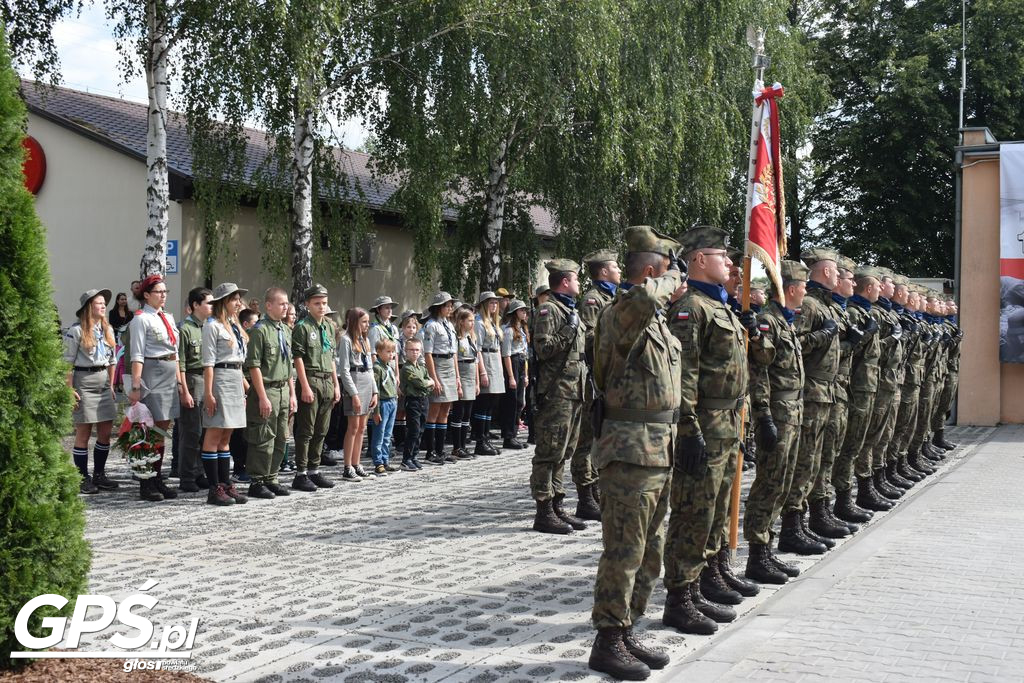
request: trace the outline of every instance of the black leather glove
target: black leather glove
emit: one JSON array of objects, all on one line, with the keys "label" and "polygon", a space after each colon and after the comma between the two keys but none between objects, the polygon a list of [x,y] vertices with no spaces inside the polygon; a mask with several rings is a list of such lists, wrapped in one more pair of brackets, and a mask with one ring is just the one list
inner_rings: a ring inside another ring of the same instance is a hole
[{"label": "black leather glove", "polygon": [[846,332],[846,340],[852,344],[859,344],[864,337],[864,332],[854,325],[848,325]]},{"label": "black leather glove", "polygon": [[830,337],[834,337],[838,332],[838,327],[835,321],[829,318],[825,318],[822,324],[821,330],[826,332]]},{"label": "black leather glove", "polygon": [[756,338],[760,336],[756,314],[751,310],[747,310],[739,313],[739,318],[742,325],[747,331],[751,339]]},{"label": "black leather glove", "polygon": [[873,318],[869,317],[868,322],[863,331],[866,336],[870,336],[877,332],[879,328],[877,323]]},{"label": "black leather glove", "polygon": [[901,339],[903,333],[903,329],[899,322],[893,324],[892,332],[890,336],[897,340]]},{"label": "black leather glove", "polygon": [[697,476],[706,471],[706,465],[708,458],[705,442],[702,435],[682,436],[677,439],[674,467],[692,476]]},{"label": "black leather glove", "polygon": [[755,434],[757,447],[767,452],[773,451],[778,444],[778,430],[771,416],[767,415],[758,418]]},{"label": "black leather glove", "polygon": [[673,250],[670,250],[668,254],[669,262],[668,270],[675,270],[680,272],[685,278],[688,269],[684,260],[680,254]]}]

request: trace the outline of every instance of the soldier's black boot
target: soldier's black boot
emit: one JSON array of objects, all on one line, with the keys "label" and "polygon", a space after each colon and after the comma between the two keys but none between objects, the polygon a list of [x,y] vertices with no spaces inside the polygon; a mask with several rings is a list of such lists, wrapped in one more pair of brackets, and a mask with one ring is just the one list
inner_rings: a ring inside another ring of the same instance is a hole
[{"label": "soldier's black boot", "polygon": [[483,436],[483,421],[479,420],[473,420],[473,437],[475,444],[474,454],[478,456],[493,456],[498,454],[498,451],[491,446]]},{"label": "soldier's black boot", "polygon": [[659,670],[664,668],[670,663],[670,657],[666,654],[660,651],[650,649],[644,646],[642,642],[637,637],[632,626],[624,629],[622,639],[627,651],[650,668]]},{"label": "soldier's black boot", "polygon": [[[848,530],[850,535],[856,533],[860,528],[857,524],[839,519],[834,515],[831,501],[826,497],[822,499],[823,504],[824,513],[830,524],[834,526],[845,526]],[[869,511],[862,511],[862,513],[866,513]]]},{"label": "soldier's black boot", "polygon": [[809,538],[801,532],[800,515],[798,511],[783,512],[781,531],[778,546],[781,552],[791,552],[802,555],[824,554],[828,549],[823,543],[819,543]]},{"label": "soldier's black boot", "polygon": [[163,495],[157,490],[153,484],[154,478],[148,479],[141,479],[139,497],[143,500],[152,502],[156,502],[164,500]]},{"label": "soldier's black boot", "polygon": [[797,578],[800,574],[800,568],[795,564],[784,561],[774,553],[771,544],[769,544],[768,549],[769,559],[775,567],[791,578]]},{"label": "soldier's black boot", "polygon": [[921,453],[926,459],[935,463],[941,462],[945,456],[945,452],[932,446],[928,440],[925,440],[922,445]]},{"label": "soldier's black boot", "polygon": [[769,549],[768,545],[750,543],[745,574],[748,578],[760,583],[775,584],[779,585],[787,583],[788,575],[783,572],[771,562]]},{"label": "soldier's black boot", "polygon": [[599,629],[592,648],[588,663],[589,669],[608,674],[620,680],[646,680],[651,674],[650,667],[631,653],[626,647],[623,637],[623,629],[615,627]]},{"label": "soldier's black boot", "polygon": [[152,487],[161,494],[164,499],[176,499],[178,494],[176,490],[171,488],[166,485],[161,474],[157,474],[152,480]]},{"label": "soldier's black boot", "polygon": [[833,510],[834,515],[839,519],[846,522],[857,523],[867,523],[872,517],[871,511],[861,508],[854,504],[852,489],[842,490],[836,490],[836,501]]},{"label": "soldier's black boot", "polygon": [[936,431],[934,435],[933,434],[932,444],[937,447],[947,451],[955,449],[957,445],[946,440],[944,434],[944,428]]},{"label": "soldier's black boot", "polygon": [[577,485],[578,502],[575,514],[576,517],[583,520],[597,521],[601,521],[601,510],[593,496],[593,485]]},{"label": "soldier's black boot", "polygon": [[896,471],[905,479],[913,483],[923,480],[925,475],[915,470],[909,466],[907,456],[899,456],[897,460]]},{"label": "soldier's black boot", "polygon": [[908,453],[907,460],[908,464],[915,470],[926,476],[933,474],[936,470],[932,463],[922,456],[919,450],[914,452],[913,450]]},{"label": "soldier's black boot", "polygon": [[757,583],[745,579],[737,575],[733,572],[730,560],[730,549],[724,545],[713,559],[717,564],[718,571],[727,585],[742,596],[747,597],[751,597],[755,596],[759,593],[760,589]]},{"label": "soldier's black boot", "polygon": [[893,503],[879,496],[874,489],[871,477],[857,477],[858,489],[856,503],[858,506],[871,511],[886,511],[892,509]]},{"label": "soldier's black boot", "polygon": [[736,612],[732,608],[709,600],[701,593],[699,581],[694,581],[688,586],[694,607],[703,614],[717,623],[728,623],[734,621],[737,616]]},{"label": "soldier's black boot", "polygon": [[698,610],[693,603],[688,586],[680,589],[669,589],[666,599],[662,620],[664,625],[676,629],[681,632],[698,635],[712,635],[718,630],[717,624]]},{"label": "soldier's black boot", "polygon": [[831,517],[829,513],[827,499],[815,499],[809,501],[810,515],[809,522],[809,526],[812,531],[820,537],[831,538],[842,538],[847,536],[851,533],[849,529],[846,525]]},{"label": "soldier's black boot", "polygon": [[800,531],[804,536],[812,541],[825,545],[827,549],[831,549],[835,547],[836,543],[832,538],[825,537],[818,534],[811,530],[809,526],[808,520],[803,511],[801,511],[798,517],[800,527]]},{"label": "soldier's black boot", "polygon": [[545,501],[537,501],[537,508],[533,528],[536,531],[544,533],[557,534],[571,534],[574,528],[565,522],[556,515],[553,509],[553,501],[547,500]]},{"label": "soldier's black boot", "polygon": [[586,530],[586,525],[584,521],[568,513],[563,506],[564,494],[557,494],[552,501],[553,510],[556,516],[575,530]]},{"label": "soldier's black boot", "polygon": [[894,460],[886,464],[885,471],[886,478],[890,484],[905,491],[913,487],[915,482],[903,477],[898,470],[898,462]]},{"label": "soldier's black boot", "polygon": [[883,468],[874,469],[872,478],[874,486],[877,493],[883,497],[893,501],[898,500],[903,494],[903,490],[892,486],[887,480],[885,476],[885,472]]},{"label": "soldier's black boot", "polygon": [[717,555],[709,559],[699,578],[700,592],[711,601],[725,605],[739,605],[742,601],[742,595],[728,586],[718,570]]}]

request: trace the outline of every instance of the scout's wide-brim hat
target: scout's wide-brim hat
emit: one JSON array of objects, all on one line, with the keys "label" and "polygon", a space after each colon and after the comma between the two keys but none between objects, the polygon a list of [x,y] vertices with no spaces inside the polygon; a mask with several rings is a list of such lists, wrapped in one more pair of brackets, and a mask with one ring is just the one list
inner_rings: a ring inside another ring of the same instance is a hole
[{"label": "scout's wide-brim hat", "polygon": [[450,293],[443,291],[436,293],[427,308],[428,315],[431,309],[442,306],[447,303],[453,301],[453,297]]},{"label": "scout's wide-brim hat", "polygon": [[[390,305],[396,308],[398,304],[388,296],[379,296],[375,301],[373,305],[368,309],[371,311],[376,311],[380,306]],[[392,315],[392,319],[396,316]]]},{"label": "scout's wide-brim hat", "polygon": [[329,304],[327,308],[324,315],[329,318],[334,322],[340,325],[342,321],[342,311],[336,311],[330,308]]},{"label": "scout's wide-brim hat", "polygon": [[504,287],[499,287],[495,292],[496,296],[503,298],[507,298],[511,296],[510,292]]},{"label": "scout's wide-brim hat", "polygon": [[543,294],[548,293],[550,289],[549,285],[543,284],[536,287],[534,291],[534,298],[536,298]]},{"label": "scout's wide-brim hat", "polygon": [[236,293],[243,297],[247,294],[249,290],[240,288],[234,283],[221,283],[216,286],[212,294],[212,301],[218,301],[223,299]]},{"label": "scout's wide-brim hat", "polygon": [[482,291],[475,306],[479,307],[487,301],[490,300],[496,300],[500,298],[495,292],[491,291]]},{"label": "scout's wide-brim hat", "polygon": [[109,289],[89,289],[81,294],[80,299],[80,307],[76,312],[76,316],[80,316],[85,309],[95,297],[102,296],[108,305],[112,297],[112,291]]},{"label": "scout's wide-brim hat", "polygon": [[507,310],[506,308],[505,317],[507,318],[511,317],[515,312],[521,309],[526,309],[526,304],[522,301],[517,299],[513,299],[509,304]]},{"label": "scout's wide-brim hat", "polygon": [[405,322],[411,317],[416,317],[418,321],[421,315],[418,311],[411,309],[407,309],[401,313],[398,317],[400,326],[404,325]]}]

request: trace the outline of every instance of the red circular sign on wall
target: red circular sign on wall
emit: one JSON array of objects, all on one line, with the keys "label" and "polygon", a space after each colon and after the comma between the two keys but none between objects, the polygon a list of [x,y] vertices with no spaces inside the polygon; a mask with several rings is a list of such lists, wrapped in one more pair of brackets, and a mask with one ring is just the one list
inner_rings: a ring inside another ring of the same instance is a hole
[{"label": "red circular sign on wall", "polygon": [[26,157],[23,166],[23,171],[26,188],[34,195],[38,193],[44,183],[46,172],[46,159],[45,154],[39,142],[34,137],[28,136],[22,141],[26,151]]}]

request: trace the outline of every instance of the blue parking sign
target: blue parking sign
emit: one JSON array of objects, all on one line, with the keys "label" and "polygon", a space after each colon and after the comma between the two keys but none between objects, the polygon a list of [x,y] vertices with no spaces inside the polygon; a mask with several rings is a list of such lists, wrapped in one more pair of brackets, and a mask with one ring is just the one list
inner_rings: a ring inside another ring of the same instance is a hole
[{"label": "blue parking sign", "polygon": [[178,274],[178,240],[167,240],[166,262],[165,273],[168,274]]}]

